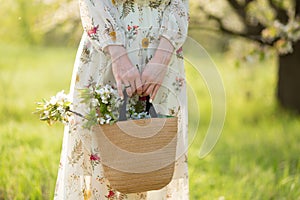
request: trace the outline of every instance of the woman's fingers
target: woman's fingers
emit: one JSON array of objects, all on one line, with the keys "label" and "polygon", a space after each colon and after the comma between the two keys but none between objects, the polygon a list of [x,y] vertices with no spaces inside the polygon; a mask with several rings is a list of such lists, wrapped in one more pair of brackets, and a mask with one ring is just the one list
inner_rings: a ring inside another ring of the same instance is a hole
[{"label": "woman's fingers", "polygon": [[137,88],[137,83],[140,84],[139,82],[141,82],[140,79],[140,75],[137,69],[133,67],[132,68],[126,71],[123,76],[123,80],[126,91],[129,97],[130,96],[131,96],[136,92]]},{"label": "woman's fingers", "polygon": [[130,82],[126,81],[124,83],[124,89],[126,90],[126,94],[127,93],[129,97],[131,97],[133,92],[132,88],[132,84]]},{"label": "woman's fingers", "polygon": [[[163,80],[155,80],[152,76],[152,78],[147,76],[146,74],[145,77],[144,75],[142,82],[143,80],[142,95],[144,96],[153,95],[153,92],[155,92],[154,88],[155,89],[157,85],[159,85],[158,88],[161,85],[162,81]],[[157,78],[159,77],[154,77]]]},{"label": "woman's fingers", "polygon": [[155,84],[149,84],[149,86],[145,92],[142,94],[145,96],[151,95],[153,93],[155,86]]},{"label": "woman's fingers", "polygon": [[[123,98],[123,92],[120,92],[125,89],[126,93],[130,96],[131,96],[136,92],[140,94],[142,93],[142,88],[141,77],[139,72],[137,68],[133,66],[129,58],[128,57],[127,53],[120,54],[122,55],[120,56],[119,54],[115,53],[112,59],[112,64],[113,74],[115,78],[117,85],[118,92],[121,98],[122,96]],[[114,48],[111,49],[114,50]]]},{"label": "woman's fingers", "polygon": [[131,87],[131,91],[133,95],[136,91],[136,87],[135,80],[134,80],[130,82]]},{"label": "woman's fingers", "polygon": [[136,91],[138,95],[142,95],[143,89],[143,87],[140,75],[136,78],[135,83]]},{"label": "woman's fingers", "polygon": [[152,94],[150,94],[150,97],[149,102],[152,103],[152,102],[155,98],[158,91],[161,86],[160,84],[156,84],[153,90]]},{"label": "woman's fingers", "polygon": [[119,74],[119,71],[115,64],[113,64],[112,67],[112,69],[115,79],[118,93],[120,98],[122,99],[124,98],[122,90],[122,82],[121,78]]},{"label": "woman's fingers", "polygon": [[145,70],[142,74],[141,80],[142,84],[141,82],[142,86],[142,95],[145,96],[150,95],[148,94],[147,93],[147,92],[151,84],[151,81],[149,79],[150,77],[148,75],[148,69],[147,71]]},{"label": "woman's fingers", "polygon": [[122,83],[120,79],[118,79],[117,81],[116,79],[117,90],[119,95],[121,99],[124,99],[122,88]]}]

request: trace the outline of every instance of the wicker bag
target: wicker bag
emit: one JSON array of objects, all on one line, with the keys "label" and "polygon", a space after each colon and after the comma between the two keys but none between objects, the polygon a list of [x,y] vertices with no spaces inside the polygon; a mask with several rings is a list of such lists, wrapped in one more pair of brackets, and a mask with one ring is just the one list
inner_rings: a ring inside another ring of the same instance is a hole
[{"label": "wicker bag", "polygon": [[98,146],[105,177],[109,180],[111,187],[122,193],[134,193],[160,189],[167,185],[172,180],[176,155],[177,135],[177,117],[167,118],[155,118],[157,115],[152,104],[147,103],[148,110],[151,116],[151,119],[144,119],[123,121],[126,119],[126,104],[127,98],[125,95],[124,103],[121,108],[119,121],[111,125],[98,125],[93,127],[94,138]]}]

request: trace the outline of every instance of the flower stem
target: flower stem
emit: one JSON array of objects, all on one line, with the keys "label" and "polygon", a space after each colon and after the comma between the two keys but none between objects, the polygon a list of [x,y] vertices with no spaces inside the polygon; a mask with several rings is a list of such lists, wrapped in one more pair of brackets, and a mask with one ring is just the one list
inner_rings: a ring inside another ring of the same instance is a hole
[{"label": "flower stem", "polygon": [[77,111],[67,110],[70,112],[74,114],[87,120],[89,120],[87,118],[80,113],[76,112]]}]

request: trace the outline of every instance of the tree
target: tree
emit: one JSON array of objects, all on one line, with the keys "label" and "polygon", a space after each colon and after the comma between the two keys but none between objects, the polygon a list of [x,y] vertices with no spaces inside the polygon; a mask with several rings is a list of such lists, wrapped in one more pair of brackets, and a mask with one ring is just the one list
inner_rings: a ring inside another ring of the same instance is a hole
[{"label": "tree", "polygon": [[[196,2],[197,8],[202,11],[197,13],[204,14],[205,21],[210,20],[217,24],[217,30],[230,35],[245,38],[256,45],[256,53],[262,56],[268,51],[274,49],[278,57],[278,65],[279,63],[277,90],[277,97],[279,101],[283,106],[300,112],[300,26],[300,0],[225,0],[200,0],[192,2]],[[207,22],[204,24],[195,20],[200,18],[191,17],[191,24],[196,24],[204,29],[207,28]],[[233,21],[240,25],[232,26]],[[219,9],[213,9],[217,7]]]}]

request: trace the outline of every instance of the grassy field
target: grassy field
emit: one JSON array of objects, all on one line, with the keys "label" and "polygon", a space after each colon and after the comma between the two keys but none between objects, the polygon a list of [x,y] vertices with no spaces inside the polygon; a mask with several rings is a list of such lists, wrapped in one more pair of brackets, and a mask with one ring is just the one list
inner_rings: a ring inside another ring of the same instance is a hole
[{"label": "grassy field", "polygon": [[[215,149],[205,159],[199,159],[199,148],[209,123],[211,107],[209,96],[203,82],[193,76],[193,71],[191,67],[187,67],[187,77],[194,86],[199,103],[201,119],[197,137],[191,141],[189,152],[190,191],[192,200],[204,199],[235,200],[239,199],[260,200],[300,200],[300,118],[292,113],[286,112],[279,108],[274,97],[276,81],[276,68],[274,62],[268,61],[255,66],[243,66],[239,68],[234,67],[232,58],[215,55],[214,59],[223,78],[227,97],[227,116],[222,135]],[[76,49],[62,48],[20,47],[14,46],[0,45],[0,139],[0,200],[21,199],[52,199],[59,161],[63,130],[61,124],[50,127],[40,122],[32,113],[35,108],[34,102],[38,101],[42,98],[50,96],[63,89],[68,90]],[[190,125],[191,131],[196,125],[194,121],[195,115],[194,109],[190,109]]]}]

